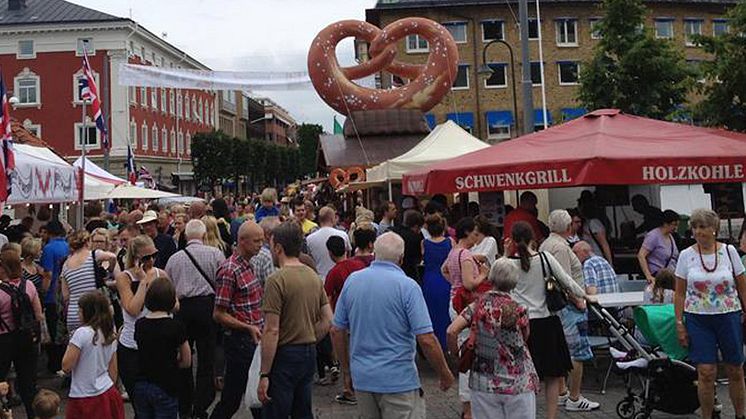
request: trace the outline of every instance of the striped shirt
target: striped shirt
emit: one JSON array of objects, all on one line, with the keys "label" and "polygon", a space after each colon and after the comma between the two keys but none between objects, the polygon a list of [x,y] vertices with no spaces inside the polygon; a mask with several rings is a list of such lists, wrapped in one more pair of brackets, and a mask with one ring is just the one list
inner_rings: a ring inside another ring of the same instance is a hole
[{"label": "striped shirt", "polygon": [[606,259],[596,255],[593,255],[583,263],[583,271],[585,279],[585,283],[586,287],[590,286],[597,287],[597,294],[615,293],[619,293],[619,286],[616,278],[616,274],[613,268]]},{"label": "striped shirt", "polygon": [[274,265],[272,256],[269,248],[263,246],[258,254],[252,257],[250,261],[254,273],[256,277],[264,288],[267,278],[273,274],[277,269]]},{"label": "striped shirt", "polygon": [[[215,290],[199,271],[184,250],[180,250],[169,259],[165,269],[167,274],[175,286],[177,298],[181,299],[184,298],[207,296],[215,294]],[[191,240],[187,243],[186,248],[212,283],[215,284],[218,267],[225,259],[223,252],[216,248],[204,245],[201,240]]]},{"label": "striped shirt", "polygon": [[72,334],[77,328],[81,326],[81,320],[79,317],[78,301],[83,294],[96,289],[94,266],[93,256],[89,253],[84,262],[76,268],[72,269],[66,263],[63,267],[61,274],[67,284],[69,292],[69,300],[67,310],[67,323],[68,331]]}]

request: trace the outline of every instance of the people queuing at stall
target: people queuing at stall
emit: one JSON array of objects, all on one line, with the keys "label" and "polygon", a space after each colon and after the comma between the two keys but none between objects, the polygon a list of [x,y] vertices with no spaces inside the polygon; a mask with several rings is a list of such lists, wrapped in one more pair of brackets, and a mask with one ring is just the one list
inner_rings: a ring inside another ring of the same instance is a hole
[{"label": "people queuing at stall", "polygon": [[[502,232],[475,204],[451,207],[443,195],[421,202],[412,197],[382,203],[375,213],[359,205],[315,201],[313,196],[280,197],[270,188],[247,198],[226,197],[169,206],[141,203],[113,214],[103,212],[100,203],[87,207],[85,230],[74,230],[56,214],[41,214],[47,221],[34,229],[34,216],[0,221],[0,398],[22,406],[30,418],[60,411],[60,394],[66,417],[124,417],[124,400],[130,402],[137,417],[231,418],[239,411],[248,388],[260,403],[250,406],[254,418],[312,417],[313,385],[338,386],[335,402],[356,406],[362,417],[424,417],[427,409],[415,360],[418,350],[437,373],[441,391],[457,384],[462,418],[517,418],[535,418],[538,391],[542,386],[547,418],[556,419],[560,407],[569,412],[597,410],[601,405],[581,395],[584,363],[595,357],[588,338],[590,304],[595,304],[599,295],[620,292],[611,243],[613,227],[591,192],[582,193],[577,208],[551,210],[545,224],[539,218],[537,195],[524,191],[516,208],[506,215]],[[740,253],[746,252],[746,233],[742,227],[737,247],[717,242],[720,222],[714,211],[696,209],[689,220],[695,244],[686,248],[678,237],[680,217],[675,211],[660,211],[637,195],[632,208],[644,217],[637,258],[648,304],[674,303],[676,328],[681,345],[689,347],[690,360],[697,365],[700,403],[705,411],[712,411],[714,383],[720,352],[737,418],[744,414],[743,341],[740,309],[746,304],[746,278]],[[60,380],[61,393],[38,388],[37,363],[45,362],[49,377]],[[559,308],[546,289],[550,276],[568,300]]]}]

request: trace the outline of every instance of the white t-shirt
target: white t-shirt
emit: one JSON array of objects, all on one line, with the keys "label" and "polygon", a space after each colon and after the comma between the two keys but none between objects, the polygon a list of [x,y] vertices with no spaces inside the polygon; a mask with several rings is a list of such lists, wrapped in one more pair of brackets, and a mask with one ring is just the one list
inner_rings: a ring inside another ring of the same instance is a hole
[{"label": "white t-shirt", "polygon": [[90,397],[97,396],[105,392],[114,385],[108,371],[109,364],[116,351],[116,340],[107,346],[103,344],[104,339],[100,332],[95,346],[93,342],[94,330],[89,326],[83,326],[76,329],[69,343],[80,349],[80,357],[72,373],[72,377],[69,397],[74,398]]},{"label": "white t-shirt", "polygon": [[498,248],[497,243],[495,238],[491,236],[486,236],[480,243],[474,246],[470,249],[471,253],[475,255],[484,255],[491,266],[495,261],[498,253]]},{"label": "white t-shirt", "polygon": [[[718,248],[715,254],[703,255],[701,260],[696,246],[691,246],[680,253],[676,267],[675,275],[687,281],[687,285],[684,311],[688,313],[701,314],[719,314],[740,311],[741,307],[734,276],[744,273],[744,266],[734,246],[717,243]],[[708,272],[703,268],[703,264],[709,269],[717,268],[712,272]]]},{"label": "white t-shirt", "polygon": [[330,257],[326,244],[328,239],[333,236],[338,236],[344,239],[346,251],[350,252],[351,248],[350,242],[346,233],[331,227],[321,227],[315,232],[309,235],[306,239],[309,252],[311,256],[316,264],[316,268],[321,278],[325,279],[327,274],[335,264]]}]

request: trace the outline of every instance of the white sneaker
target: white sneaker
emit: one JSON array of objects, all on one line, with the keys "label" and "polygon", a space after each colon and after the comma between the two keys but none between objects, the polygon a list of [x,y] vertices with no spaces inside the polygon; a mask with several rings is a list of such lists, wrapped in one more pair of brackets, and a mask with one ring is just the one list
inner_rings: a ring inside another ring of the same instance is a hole
[{"label": "white sneaker", "polygon": [[613,359],[618,360],[625,358],[628,354],[628,352],[624,352],[617,349],[613,347],[610,347],[609,350],[611,355]]},{"label": "white sneaker", "polygon": [[567,401],[569,400],[569,392],[565,392],[564,394],[560,394],[558,398],[558,406],[565,406]]},{"label": "white sneaker", "polygon": [[596,402],[591,401],[587,399],[581,395],[577,401],[574,401],[568,398],[565,404],[565,410],[570,411],[591,411],[599,408],[600,404]]}]

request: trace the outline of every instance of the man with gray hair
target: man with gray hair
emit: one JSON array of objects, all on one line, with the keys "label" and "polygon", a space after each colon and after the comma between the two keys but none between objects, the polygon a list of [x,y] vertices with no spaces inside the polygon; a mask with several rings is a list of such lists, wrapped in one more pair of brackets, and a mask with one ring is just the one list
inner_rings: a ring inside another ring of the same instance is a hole
[{"label": "man with gray hair", "polygon": [[206,226],[201,220],[193,219],[186,224],[184,233],[187,243],[185,248],[177,252],[169,259],[165,269],[168,276],[174,284],[181,309],[173,315],[184,324],[192,351],[196,350],[197,358],[196,387],[191,368],[181,370],[181,390],[179,394],[179,409],[182,417],[206,417],[206,410],[212,403],[215,397],[214,378],[214,359],[217,329],[213,320],[216,274],[219,266],[225,259],[223,252],[216,248],[204,245],[203,240],[206,233]]},{"label": "man with gray hair", "polygon": [[379,236],[374,245],[375,260],[370,267],[353,273],[348,278],[337,303],[332,331],[346,385],[353,384],[357,392],[358,412],[363,419],[402,417],[413,418],[426,418],[425,403],[415,362],[416,342],[420,345],[426,357],[440,377],[440,388],[445,392],[455,380],[447,365],[439,343],[434,335],[431,322],[421,289],[413,279],[406,276],[400,266],[404,253],[405,242],[398,234],[389,232]]},{"label": "man with gray hair", "polygon": [[[585,300],[576,299],[557,313],[561,320],[572,361],[573,367],[569,377],[569,393],[564,378],[562,381],[558,403],[568,411],[589,411],[601,407],[599,403],[588,400],[580,394],[583,374],[583,363],[592,359],[593,355],[587,334],[588,322]],[[564,271],[570,275],[580,287],[585,288],[583,273],[583,266],[569,244],[568,239],[572,234],[572,218],[567,210],[559,209],[551,212],[548,219],[548,225],[551,233],[547,239],[543,242],[538,250],[551,254],[559,263]]]}]

